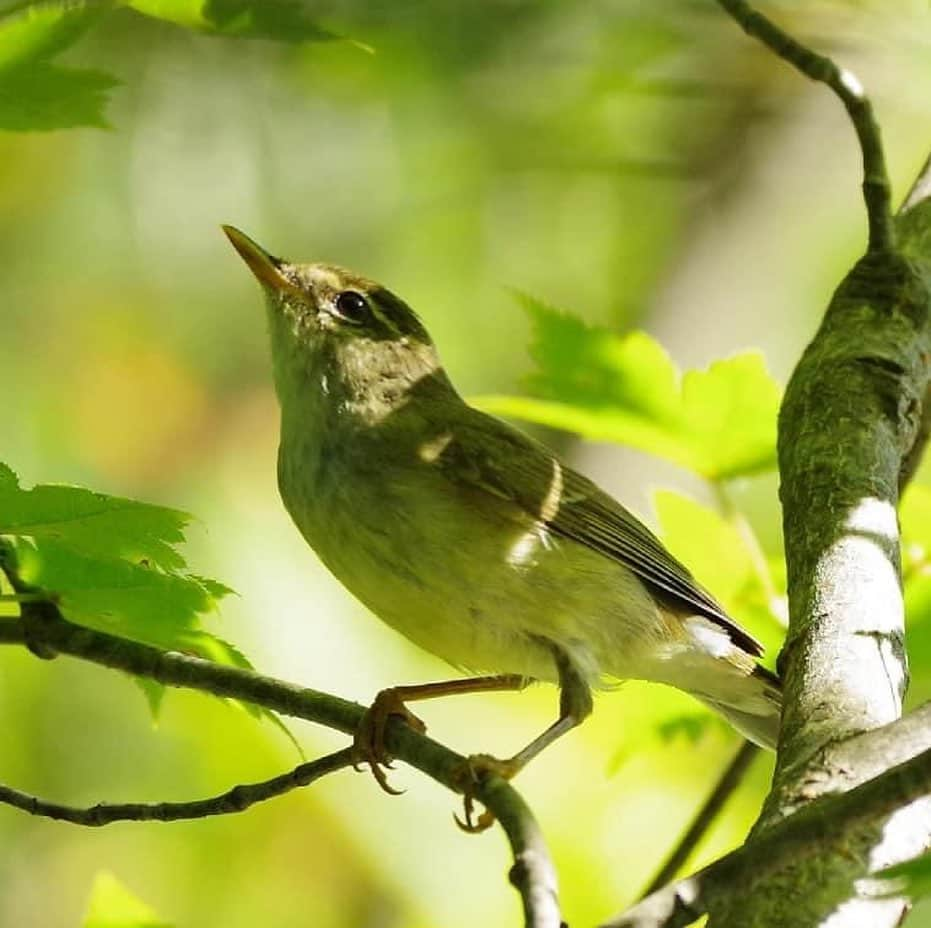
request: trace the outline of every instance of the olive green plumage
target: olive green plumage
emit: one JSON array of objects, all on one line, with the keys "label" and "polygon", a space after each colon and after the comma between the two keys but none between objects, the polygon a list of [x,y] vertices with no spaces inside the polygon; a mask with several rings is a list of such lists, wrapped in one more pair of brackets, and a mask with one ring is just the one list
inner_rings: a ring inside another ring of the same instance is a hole
[{"label": "olive green plumage", "polygon": [[287,263],[272,257],[235,229],[226,232],[265,289],[276,387],[282,409],[278,474],[282,498],[298,529],[335,576],[375,614],[422,647],[465,671],[519,675],[561,684],[564,731],[590,711],[589,689],[625,677],[651,680],[682,688],[724,714],[742,732],[765,747],[775,746],[781,702],[777,680],[755,663],[761,648],[632,514],[530,436],[465,404],[448,379],[430,337],[412,309],[381,285],[332,265]]}]

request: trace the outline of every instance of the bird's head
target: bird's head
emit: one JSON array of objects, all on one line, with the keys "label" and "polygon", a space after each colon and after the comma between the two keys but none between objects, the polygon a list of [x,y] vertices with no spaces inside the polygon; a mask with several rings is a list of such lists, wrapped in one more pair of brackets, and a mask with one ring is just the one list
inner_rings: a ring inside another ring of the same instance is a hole
[{"label": "bird's head", "polygon": [[337,266],[318,263],[296,264],[272,256],[242,232],[228,225],[222,228],[261,285],[266,295],[277,391],[283,408],[294,401],[304,403],[311,399],[307,391],[322,394],[326,404],[372,420],[384,416],[408,402],[414,390],[452,389],[442,368],[433,342],[412,308],[380,284]]}]

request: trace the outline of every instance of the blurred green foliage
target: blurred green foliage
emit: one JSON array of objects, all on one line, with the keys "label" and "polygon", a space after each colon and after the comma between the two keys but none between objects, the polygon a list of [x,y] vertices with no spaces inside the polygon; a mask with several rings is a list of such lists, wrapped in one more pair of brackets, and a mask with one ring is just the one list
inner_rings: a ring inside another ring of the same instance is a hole
[{"label": "blurred green foliage", "polygon": [[297,0],[128,0],[127,5],[141,13],[210,34],[233,37],[267,39],[293,43],[337,39],[336,34],[320,27],[310,15],[307,6]]},{"label": "blurred green foliage", "polygon": [[0,19],[0,129],[24,131],[88,126],[105,127],[103,112],[108,92],[119,82],[98,70],[62,68],[51,61],[71,45],[107,11],[109,3],[60,3],[34,4]]},{"label": "blurred green foliage", "polygon": [[[0,471],[0,534],[16,534],[30,580],[60,591],[69,614],[173,647],[193,634],[215,659],[243,659],[200,627],[202,616],[221,607],[225,632],[266,672],[365,701],[384,685],[446,676],[449,671],[378,625],[321,570],[287,522],[273,489],[276,416],[257,299],[215,227],[234,220],[277,253],[352,265],[398,290],[426,318],[455,380],[469,393],[495,394],[508,414],[638,448],[651,458],[549,432],[549,439],[635,510],[654,508],[666,542],[775,654],[784,587],[772,462],[777,379],[784,379],[836,282],[864,243],[855,147],[839,107],[747,41],[709,2],[610,0],[542,4],[505,0],[450,5],[413,0],[68,2],[0,5],[0,131],[0,145],[0,385],[7,400],[1,457],[32,482],[83,484],[120,497],[46,486],[21,491],[9,471]],[[134,824],[88,832],[0,810],[0,868],[0,925],[78,925],[94,875],[106,867],[152,902],[158,918],[107,877],[96,883],[87,925],[157,924],[342,928],[516,923],[518,902],[504,880],[508,851],[495,838],[467,839],[450,827],[451,797],[419,776],[397,773],[409,793],[395,803],[375,795],[367,777],[338,776],[240,816],[168,826]],[[636,895],[736,748],[735,737],[682,694],[633,682],[600,700],[594,717],[522,776],[520,787],[540,816],[559,869],[566,915],[574,925],[598,922]],[[276,773],[294,761],[285,738],[195,694],[175,693],[161,707],[158,732],[121,677],[63,660],[46,666],[9,647],[0,684],[0,707],[10,748],[0,757],[0,781],[70,802],[189,798]],[[777,9],[783,24],[843,58],[874,92],[900,190],[927,152],[923,128],[931,66],[927,4],[828,1]],[[459,749],[507,752],[551,719],[555,696],[546,690],[446,702],[427,708],[432,734]],[[927,582],[928,494],[921,474],[902,505],[913,699],[931,694],[931,586]],[[695,859],[699,865],[741,839],[766,788],[768,765],[759,763]],[[503,286],[541,294],[573,316],[530,301],[532,372],[527,375],[525,319],[511,308]],[[242,596],[227,598],[176,560],[182,528],[198,571],[231,579]],[[309,754],[343,742],[330,732],[297,732]],[[187,525],[175,507],[198,513],[204,522]]]},{"label": "blurred green foliage", "polygon": [[782,391],[769,375],[760,352],[746,353],[714,363],[706,370],[688,371],[683,377],[661,345],[641,331],[620,336],[604,328],[588,326],[581,320],[524,296],[523,300],[531,315],[535,334],[532,351],[538,367],[528,380],[528,388],[542,397],[483,397],[475,402],[487,411],[569,431],[596,441],[613,441],[663,457],[710,480],[730,479],[773,469],[776,464],[776,418]]},{"label": "blurred green foliage", "polygon": [[109,871],[101,871],[95,878],[85,919],[82,928],[173,928],[169,924],[159,919],[151,908],[136,897]]}]

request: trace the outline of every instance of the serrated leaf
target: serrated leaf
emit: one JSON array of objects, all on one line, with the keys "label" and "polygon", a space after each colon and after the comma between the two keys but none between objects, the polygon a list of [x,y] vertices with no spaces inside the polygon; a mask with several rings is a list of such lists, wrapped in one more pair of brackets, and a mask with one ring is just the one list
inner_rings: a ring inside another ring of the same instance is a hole
[{"label": "serrated leaf", "polygon": [[[23,491],[11,468],[0,462],[0,535],[23,582],[53,597],[65,616],[74,622],[165,649],[185,652],[225,665],[252,669],[252,664],[238,648],[201,628],[202,616],[217,609],[218,601],[234,592],[222,582],[181,571],[185,563],[177,547],[184,539],[184,530],[191,517],[186,513],[129,499],[108,496],[77,487],[46,485]],[[135,677],[154,718],[158,718],[165,689],[156,682]],[[303,755],[296,738],[275,713],[249,704],[236,703],[254,717],[265,719],[277,726]]]},{"label": "serrated leaf", "polygon": [[708,369],[686,372],[682,383],[683,415],[696,459],[696,470],[711,479],[720,479],[770,470],[776,467],[777,419],[782,392],[767,370],[762,352],[751,351],[713,362]]},{"label": "serrated leaf", "polygon": [[66,69],[40,62],[0,73],[0,129],[11,131],[44,131],[66,128],[109,128],[104,112],[108,98],[107,92],[118,85],[120,81],[100,71]]},{"label": "serrated leaf", "polygon": [[46,61],[62,52],[76,41],[115,4],[102,0],[92,3],[79,0],[58,0],[58,2],[33,3],[0,16],[0,71],[39,61]]},{"label": "serrated leaf", "polygon": [[77,0],[61,0],[30,5],[0,17],[0,129],[17,131],[48,130],[81,126],[107,128],[104,112],[108,91],[119,83],[114,77],[99,71],[62,68],[51,63],[51,59],[69,47],[114,4],[105,0],[91,3]]},{"label": "serrated leaf", "polygon": [[322,27],[311,17],[306,4],[292,0],[130,0],[128,5],[146,15],[178,24],[190,29],[221,36],[266,39],[294,43],[335,40],[341,37]]},{"label": "serrated leaf", "polygon": [[135,896],[109,871],[101,871],[96,875],[92,889],[87,911],[82,928],[172,928],[169,924],[159,918],[152,908]]},{"label": "serrated leaf", "polygon": [[655,421],[676,425],[680,423],[679,374],[669,355],[659,343],[643,332],[632,332],[622,338],[607,329],[589,325],[578,318],[542,303],[524,294],[516,294],[534,325],[534,339],[529,352],[537,364],[537,369],[527,380],[529,388],[538,395],[585,408],[617,407],[626,409]]},{"label": "serrated leaf", "polygon": [[174,572],[165,572],[149,565],[123,560],[107,560],[88,556],[58,541],[44,540],[38,545],[20,539],[16,546],[20,574],[24,581],[55,596],[64,614],[77,623],[164,648],[195,651],[199,636],[203,634],[199,629],[200,616],[215,609],[216,597],[194,577]]},{"label": "serrated leaf", "polygon": [[[47,540],[61,542],[80,550],[84,556],[144,561],[166,570],[177,570],[185,564],[176,546],[184,540],[184,531],[192,516],[181,511],[128,499],[101,494],[79,487],[60,485],[38,485],[27,491],[21,488],[14,473],[8,467],[0,466],[0,535],[22,535],[41,541]],[[213,581],[195,578],[216,599],[230,591]]]},{"label": "serrated leaf", "polygon": [[889,867],[874,874],[874,878],[884,884],[882,891],[877,894],[883,896],[906,896],[913,900],[917,900],[931,895],[931,853],[926,853],[911,860]]},{"label": "serrated leaf", "polygon": [[572,431],[592,440],[618,442],[663,457],[715,481],[769,470],[776,466],[776,420],[782,391],[768,373],[761,353],[749,352],[713,363],[708,369],[689,371],[682,377],[663,348],[642,331],[621,335],[583,322],[525,296],[521,299],[534,322],[534,341],[531,351],[538,369],[527,381],[533,397],[488,396],[478,398],[474,403],[489,412]]}]

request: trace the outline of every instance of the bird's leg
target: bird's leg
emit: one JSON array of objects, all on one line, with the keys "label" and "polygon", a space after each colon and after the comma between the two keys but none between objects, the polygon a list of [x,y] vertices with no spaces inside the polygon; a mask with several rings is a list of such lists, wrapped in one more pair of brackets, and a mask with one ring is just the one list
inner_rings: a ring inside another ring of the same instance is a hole
[{"label": "bird's leg", "polygon": [[367,763],[380,786],[388,793],[396,795],[400,792],[389,785],[385,771],[392,766],[390,757],[385,748],[385,727],[392,716],[400,717],[410,727],[421,733],[426,732],[426,725],[406,707],[407,702],[471,693],[522,689],[531,682],[529,678],[514,674],[500,675],[452,680],[424,684],[393,687],[380,691],[371,705],[366,711],[355,733],[353,747],[355,768],[359,769],[360,764]]},{"label": "bird's leg", "polygon": [[567,653],[551,642],[547,642],[552,651],[558,672],[560,691],[560,717],[543,732],[510,758],[502,760],[485,754],[472,755],[468,760],[464,774],[467,781],[464,787],[464,821],[456,817],[457,824],[468,833],[477,833],[486,830],[494,821],[494,816],[487,810],[474,818],[474,786],[481,778],[493,774],[510,780],[528,763],[552,743],[579,724],[591,713],[593,706],[591,690],[586,679],[574,665]]}]

